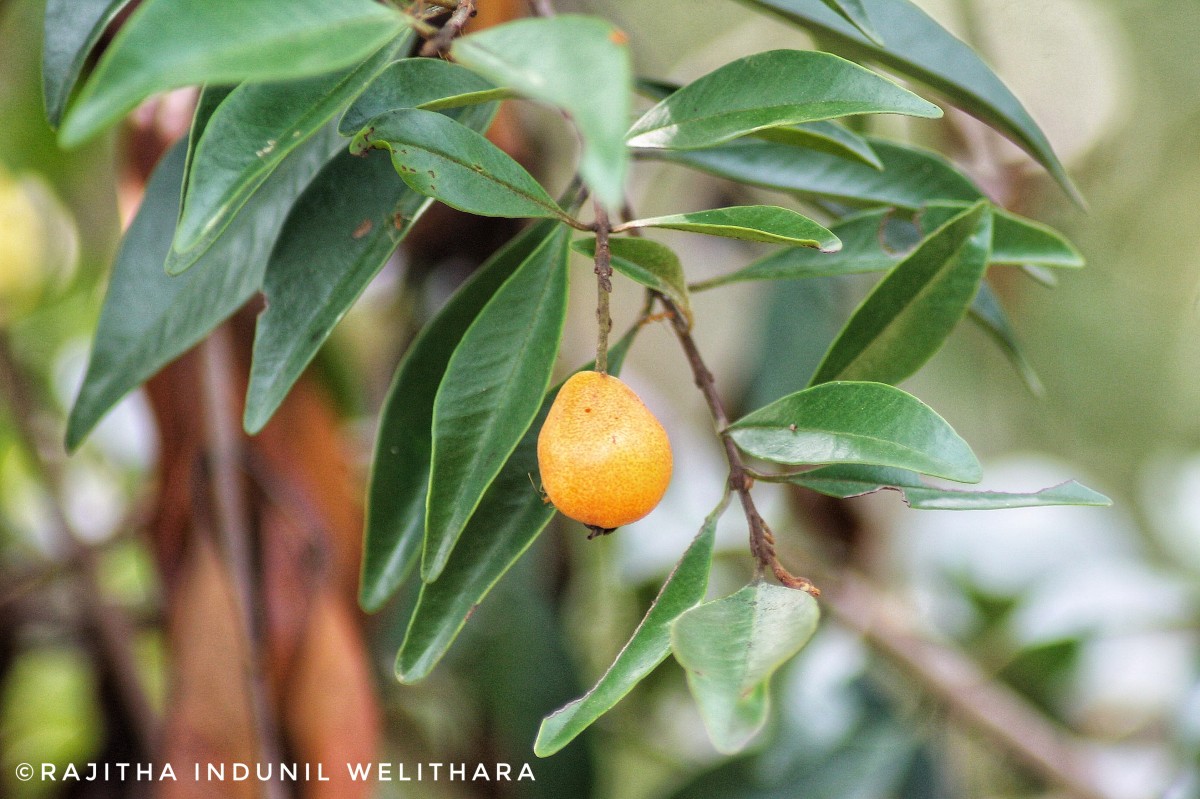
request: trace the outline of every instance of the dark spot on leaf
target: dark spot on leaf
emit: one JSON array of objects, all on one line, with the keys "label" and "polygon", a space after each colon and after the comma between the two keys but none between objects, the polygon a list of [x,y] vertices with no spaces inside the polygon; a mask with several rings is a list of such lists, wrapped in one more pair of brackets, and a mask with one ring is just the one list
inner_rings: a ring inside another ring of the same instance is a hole
[{"label": "dark spot on leaf", "polygon": [[351,237],[356,240],[360,239],[368,234],[373,227],[373,223],[371,219],[368,218],[363,220],[354,231]]},{"label": "dark spot on leaf", "polygon": [[394,227],[398,230],[403,229],[406,220],[403,214],[399,213],[395,213],[393,216],[393,223]]},{"label": "dark spot on leaf", "polygon": [[590,413],[592,409],[590,408],[585,408],[585,413]]},{"label": "dark spot on leaf", "polygon": [[436,178],[436,173],[432,170],[428,170],[428,175],[432,178]]},{"label": "dark spot on leaf", "polygon": [[628,41],[628,36],[622,31],[618,29],[614,29],[609,35],[609,39],[614,43],[618,45],[625,45]]}]

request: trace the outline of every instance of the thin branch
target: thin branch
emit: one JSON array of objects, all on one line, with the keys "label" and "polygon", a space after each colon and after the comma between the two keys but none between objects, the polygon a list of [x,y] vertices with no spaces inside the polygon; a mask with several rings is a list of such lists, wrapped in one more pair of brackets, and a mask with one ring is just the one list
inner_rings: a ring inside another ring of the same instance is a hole
[{"label": "thin branch", "polygon": [[444,55],[449,49],[454,39],[461,34],[471,18],[476,15],[475,0],[459,0],[458,4],[451,16],[435,36],[427,41],[420,50],[420,55],[424,57],[438,57]]},{"label": "thin branch", "polygon": [[529,0],[530,9],[534,16],[548,18],[557,15],[553,6],[550,0]]},{"label": "thin branch", "polygon": [[750,548],[756,560],[758,576],[769,569],[781,584],[818,596],[821,592],[808,579],[791,574],[780,562],[776,553],[773,533],[757,510],[751,492],[753,481],[747,470],[735,443],[726,431],[729,423],[727,412],[717,391],[712,373],[707,368],[692,336],[684,314],[680,313],[666,297],[659,295],[659,300],[672,311],[672,326],[688,360],[696,384],[704,396],[724,447],[729,468],[729,487],[737,493],[749,526]]},{"label": "thin branch", "polygon": [[596,371],[603,374],[607,372],[608,339],[612,328],[612,322],[610,310],[610,297],[612,289],[611,277],[613,273],[609,240],[610,225],[608,215],[602,204],[597,201],[594,206],[596,219],[595,227],[596,237],[594,273],[597,279],[597,342],[595,364]]},{"label": "thin branch", "polygon": [[134,625],[120,607],[107,601],[100,586],[96,552],[78,533],[63,509],[65,481],[57,463],[44,454],[51,451],[39,430],[33,382],[20,365],[6,331],[0,328],[0,386],[5,386],[14,427],[38,480],[49,492],[53,499],[49,506],[53,527],[66,554],[66,564],[77,563],[79,567],[78,587],[82,594],[79,611],[83,619],[83,627],[90,637],[99,657],[108,667],[140,748],[147,753],[154,753],[159,737],[159,720],[139,676],[138,660],[133,649],[136,639]]},{"label": "thin branch", "polygon": [[915,633],[901,616],[894,601],[878,592],[865,578],[846,571],[835,588],[825,593],[823,603],[840,623],[862,635],[870,645],[904,669],[928,693],[944,705],[951,714],[999,744],[1025,766],[1077,799],[1129,799],[1097,781],[1088,766],[1092,758],[1086,743],[1055,724],[1008,687],[985,674],[970,657],[946,645],[934,643]]},{"label": "thin branch", "polygon": [[[229,327],[221,325],[200,345],[205,414],[206,455],[217,536],[236,592],[240,624],[247,649],[246,675],[250,700],[250,709],[258,741],[260,759],[264,762],[279,762],[281,752],[275,720],[269,703],[263,659],[264,645],[260,586],[251,544],[252,538],[241,473],[243,459],[241,433],[231,405],[235,392],[229,375],[234,359]],[[281,781],[274,779],[263,784],[267,799],[282,799],[287,794]]]}]

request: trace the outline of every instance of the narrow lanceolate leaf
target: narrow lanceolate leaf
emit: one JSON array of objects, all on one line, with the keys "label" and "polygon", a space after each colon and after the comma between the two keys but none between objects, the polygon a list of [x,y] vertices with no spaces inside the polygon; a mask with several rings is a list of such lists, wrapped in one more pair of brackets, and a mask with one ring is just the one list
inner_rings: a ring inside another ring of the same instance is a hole
[{"label": "narrow lanceolate leaf", "polygon": [[551,18],[518,20],[464,37],[456,41],[450,51],[455,60],[497,84],[525,96],[557,106],[568,113],[584,140],[579,171],[595,196],[610,208],[618,208],[623,203],[628,154],[623,138],[632,103],[632,70],[626,34],[600,18],[563,14]]},{"label": "narrow lanceolate leaf", "polygon": [[1083,506],[1109,506],[1112,500],[1073,480],[1035,492],[1019,493],[988,491],[953,490],[932,487],[923,482],[917,474],[907,470],[857,465],[835,465],[788,477],[787,482],[807,487],[824,494],[840,498],[855,497],[885,489],[898,490],[911,508],[923,510],[989,510],[1058,505]]},{"label": "narrow lanceolate leaf", "polygon": [[76,146],[114,122],[151,94],[187,85],[287,80],[326,73],[358,63],[396,36],[406,26],[404,14],[372,0],[291,0],[283,9],[276,0],[242,0],[235,4],[195,0],[146,0],[130,18],[108,49],[81,91],[59,133],[63,146]]},{"label": "narrow lanceolate leaf", "polygon": [[816,384],[834,380],[866,380],[896,384],[913,374],[938,351],[971,304],[987,265],[991,235],[991,215],[987,203],[982,201],[952,219],[927,238],[882,280],[854,313],[825,356],[811,383]]},{"label": "narrow lanceolate leaf", "polygon": [[[1074,246],[1058,232],[1042,224],[1002,209],[994,209],[992,249],[990,263],[1062,268],[1082,268],[1085,263],[1084,258]],[[935,230],[951,218],[964,210],[967,205],[960,203],[932,202],[926,205],[919,218],[922,228],[927,231]]]},{"label": "narrow lanceolate leaf", "polygon": [[729,434],[741,449],[756,458],[788,465],[855,463],[897,467],[961,482],[979,482],[983,470],[969,446],[935,411],[904,391],[885,384],[866,382],[834,382],[818,385],[790,395],[745,416],[728,427]]},{"label": "narrow lanceolate leaf", "polygon": [[996,294],[985,279],[980,285],[980,288],[968,311],[969,317],[987,333],[1006,356],[1030,391],[1035,397],[1041,397],[1044,393],[1044,387],[1033,366],[1029,361],[1019,340]]},{"label": "narrow lanceolate leaf", "polygon": [[388,65],[371,83],[345,112],[339,124],[339,132],[348,137],[356,134],[374,118],[394,109],[423,107],[427,110],[436,110],[430,106],[444,107],[464,105],[498,99],[495,86],[469,70],[450,62],[428,58],[406,58]]},{"label": "narrow lanceolate leaf", "polygon": [[1044,134],[1021,103],[970,47],[949,33],[910,0],[859,0],[875,29],[885,33],[885,42],[872,42],[842,16],[829,8],[827,0],[745,0],[750,4],[778,14],[818,34],[822,42],[853,57],[878,62],[893,70],[921,81],[945,95],[956,105],[994,127],[1019,145],[1050,172],[1069,195],[1079,201],[1079,194]]},{"label": "narrow lanceolate leaf", "polygon": [[630,129],[627,140],[631,147],[691,150],[708,147],[760,130],[851,115],[874,113],[893,113],[937,118],[942,110],[876,73],[832,54],[800,50],[776,50],[751,55],[728,64],[679,89],[643,115]]},{"label": "narrow lanceolate leaf", "polygon": [[48,119],[52,127],[58,127],[69,98],[80,76],[88,56],[99,40],[105,29],[131,0],[48,0],[46,4],[42,71],[44,100]]},{"label": "narrow lanceolate leaf", "polygon": [[[408,349],[395,374],[383,407],[373,457],[367,504],[365,541],[360,588],[360,604],[367,610],[377,610],[399,586],[420,554],[425,528],[425,500],[428,492],[435,396],[456,347],[471,324],[498,289],[552,233],[555,223],[541,222],[514,239],[474,273],[424,328]],[[519,492],[512,500],[525,502],[529,497]],[[498,478],[495,491],[504,482]]]},{"label": "narrow lanceolate leaf", "polygon": [[[395,663],[395,674],[400,681],[410,683],[426,677],[450,647],[471,614],[492,588],[530,546],[556,512],[554,506],[541,500],[530,478],[538,472],[536,448],[538,434],[561,385],[545,394],[537,416],[485,495],[477,511],[468,523],[445,568],[435,582],[423,584]],[[615,376],[639,328],[635,327],[609,349],[609,371]],[[377,471],[372,484],[372,497],[381,480]],[[395,438],[391,446],[401,447],[401,439]],[[595,368],[591,363],[583,369]]]},{"label": "narrow lanceolate leaf", "polygon": [[795,247],[776,251],[735,272],[692,285],[691,290],[698,291],[742,281],[792,279],[887,271],[896,265],[903,256],[885,249],[882,243],[883,230],[892,211],[888,209],[878,209],[855,215],[830,226],[830,230],[842,243],[842,248],[835,253],[826,253],[807,248]]},{"label": "narrow lanceolate leaf", "polygon": [[268,263],[263,288],[267,306],[258,319],[244,418],[246,432],[257,433],[265,425],[338,322],[380,269],[432,200],[403,185],[386,157],[360,158],[343,151],[324,168],[293,207]]},{"label": "narrow lanceolate leaf", "polygon": [[793,126],[768,128],[757,132],[755,136],[763,139],[806,148],[843,158],[859,161],[876,169],[882,169],[883,165],[867,140],[863,137],[834,122],[826,121],[818,121]]},{"label": "narrow lanceolate leaf", "polygon": [[757,581],[724,598],[693,607],[675,620],[671,632],[671,650],[687,673],[688,684],[715,747],[727,755],[741,750],[764,726],[769,711],[768,684],[772,674],[801,650],[816,630],[820,612],[816,600],[805,592]]},{"label": "narrow lanceolate leaf", "polygon": [[464,335],[449,362],[434,403],[431,472],[426,511],[426,528],[421,577],[430,583],[440,575],[460,535],[490,485],[534,419],[549,382],[565,319],[567,296],[567,230],[561,226],[538,247],[494,295]]},{"label": "narrow lanceolate leaf", "polygon": [[857,206],[892,206],[917,211],[931,200],[940,199],[973,203],[984,196],[977,187],[943,157],[933,152],[868,136],[868,141],[883,166],[882,170],[857,161],[777,142],[749,138],[708,149],[692,151],[650,151],[654,156],[735,181],[794,193],[800,196],[835,201]]},{"label": "narrow lanceolate leaf", "polygon": [[122,397],[194,345],[259,291],[267,261],[292,203],[332,153],[331,146],[338,138],[331,125],[300,148],[277,169],[223,234],[188,274],[171,278],[163,269],[178,216],[186,143],[176,145],[156,170],[140,210],[124,239],[108,287],[87,372],[68,420],[67,446],[73,450],[100,419]]},{"label": "narrow lanceolate leaf", "polygon": [[842,244],[833,233],[809,218],[789,209],[776,206],[735,206],[725,208],[635,220],[622,224],[620,230],[650,227],[680,230],[743,240],[817,248],[826,252],[836,252]]},{"label": "narrow lanceolate leaf", "polygon": [[623,698],[671,652],[671,622],[703,599],[708,582],[717,522],[728,504],[728,493],[714,512],[707,517],[700,531],[664,584],[649,610],[611,666],[589,692],[544,719],[534,745],[534,753],[540,757],[550,756],[564,747]]},{"label": "narrow lanceolate leaf", "polygon": [[396,109],[374,119],[353,140],[351,151],[360,153],[372,147],[390,151],[394,166],[403,180],[415,190],[460,210],[483,216],[516,217],[567,218],[565,214],[540,184],[518,163],[480,134],[440,113],[417,109]]},{"label": "narrow lanceolate leaf", "polygon": [[[612,238],[609,242],[614,269],[644,286],[665,295],[691,320],[690,300],[682,267],[678,257],[671,249],[662,244],[648,239],[634,238]],[[596,241],[594,237],[575,241],[571,247],[590,258],[594,258]]]},{"label": "narrow lanceolate leaf", "polygon": [[288,155],[338,114],[412,38],[408,33],[391,42],[358,66],[329,75],[284,82],[243,84],[231,92],[212,115],[193,153],[182,212],[173,243],[174,257],[167,263],[167,272],[176,274],[186,269],[210,245],[258,187]]}]

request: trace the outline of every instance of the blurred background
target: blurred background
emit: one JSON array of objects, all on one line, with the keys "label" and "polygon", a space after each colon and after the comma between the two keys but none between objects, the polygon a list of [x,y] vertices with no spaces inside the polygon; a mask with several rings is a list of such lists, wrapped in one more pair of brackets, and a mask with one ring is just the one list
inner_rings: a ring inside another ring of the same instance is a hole
[{"label": "blurred background", "polygon": [[[814,575],[851,567],[916,631],[1017,695],[1048,729],[1068,729],[1090,775],[1115,797],[1200,798],[1200,239],[1195,193],[1200,181],[1200,6],[1190,0],[919,0],[918,4],[982,52],[1043,127],[1089,203],[1083,213],[1013,147],[957,112],[941,123],[870,122],[871,130],[942,149],[1004,205],[1066,233],[1089,261],[1050,289],[1015,273],[991,275],[1043,387],[1036,396],[989,339],[967,324],[907,388],[935,408],[971,443],[985,464],[985,487],[1032,491],[1073,477],[1114,498],[1112,509],[1053,508],[961,513],[910,510],[891,492],[838,503],[757,487],[788,564]],[[550,760],[538,761],[530,750],[540,718],[589,687],[625,640],[720,491],[725,464],[702,402],[668,328],[651,326],[639,338],[624,375],[669,428],[679,468],[665,502],[649,518],[608,539],[585,544],[578,528],[557,521],[481,607],[445,662],[423,684],[400,687],[390,675],[411,594],[355,624],[370,672],[361,722],[378,730],[379,760],[531,762],[538,781],[513,784],[381,783],[378,796],[645,797],[1077,797],[973,723],[917,673],[848,626],[827,618],[813,643],[776,678],[774,721],[752,752],[730,761],[711,750],[677,665],[670,661],[576,743]],[[16,373],[0,373],[0,796],[104,795],[105,786],[17,781],[19,762],[83,763],[121,756],[110,709],[113,675],[89,642],[90,602],[119,610],[131,629],[127,653],[153,715],[170,706],[182,656],[172,637],[187,625],[166,613],[162,546],[146,544],[163,512],[163,440],[150,397],[132,395],[69,460],[56,445],[86,361],[138,146],[126,130],[70,153],[58,150],[44,120],[40,94],[41,0],[0,0],[0,327]],[[727,286],[695,297],[698,341],[732,406],[746,410],[800,388],[873,277]],[[312,372],[345,437],[350,485],[362,486],[382,396],[406,339],[479,259],[430,235],[388,267],[335,333]],[[630,33],[641,74],[685,81],[750,51],[814,45],[802,32],[725,0],[704,3],[562,0],[557,7],[606,15]],[[635,172],[631,191],[640,216],[685,211],[758,195],[676,167],[648,164]],[[563,183],[573,152],[555,115],[522,104],[504,123],[535,141],[536,167],[553,187]],[[694,281],[735,269],[760,252],[727,240],[665,235]],[[590,271],[581,265],[560,366],[564,374],[588,359],[592,338]],[[732,591],[749,577],[744,528],[731,512],[723,522],[713,594]],[[616,285],[616,330],[635,317],[642,294],[631,284]],[[170,123],[169,102],[147,111]],[[210,785],[210,795],[254,789]]]}]

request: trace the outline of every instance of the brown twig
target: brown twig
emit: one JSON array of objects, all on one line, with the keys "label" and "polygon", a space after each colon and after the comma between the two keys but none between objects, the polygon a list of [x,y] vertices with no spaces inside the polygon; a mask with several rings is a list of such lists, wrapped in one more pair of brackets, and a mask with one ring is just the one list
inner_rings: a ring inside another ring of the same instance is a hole
[{"label": "brown twig", "polygon": [[529,0],[529,5],[532,12],[535,16],[547,18],[555,16],[556,13],[550,0]]},{"label": "brown twig", "polygon": [[752,481],[735,443],[727,432],[729,420],[712,374],[707,368],[693,338],[684,314],[680,313],[665,296],[658,295],[659,300],[671,311],[672,326],[688,360],[696,384],[703,394],[724,447],[729,469],[729,487],[737,493],[749,526],[750,547],[756,561],[759,576],[769,569],[781,584],[817,596],[821,592],[808,579],[791,574],[780,562],[776,553],[773,533],[757,510],[751,493]]},{"label": "brown twig", "polygon": [[1088,768],[1089,754],[1086,744],[1052,722],[1004,684],[988,676],[966,655],[949,646],[932,642],[911,630],[891,599],[884,596],[864,578],[848,571],[842,574],[836,587],[825,594],[823,604],[841,624],[862,635],[872,647],[903,668],[929,694],[945,706],[952,715],[998,743],[1025,766],[1077,799],[1130,799],[1097,781]]},{"label": "brown twig", "polygon": [[447,21],[438,32],[423,45],[419,54],[424,57],[438,57],[444,55],[449,49],[454,39],[460,35],[470,20],[476,13],[475,0],[459,0],[456,8]]},{"label": "brown twig", "polygon": [[596,239],[594,272],[597,279],[597,341],[595,365],[596,370],[602,374],[607,372],[608,339],[612,328],[612,322],[610,310],[610,297],[612,289],[611,277],[613,273],[609,240],[610,222],[606,211],[601,203],[596,202],[594,207],[596,219],[595,226]]},{"label": "brown twig", "polygon": [[138,661],[133,649],[136,640],[134,625],[121,608],[107,601],[100,586],[96,552],[78,533],[62,508],[65,481],[56,461],[45,454],[52,450],[39,430],[34,385],[17,359],[6,331],[0,328],[0,386],[4,386],[15,430],[39,481],[55,499],[49,505],[52,523],[60,543],[66,552],[66,563],[78,563],[77,585],[82,595],[79,605],[84,631],[89,637],[99,659],[108,669],[141,751],[153,754],[159,738],[159,721],[139,676]]},{"label": "brown twig", "polygon": [[[279,762],[281,751],[277,726],[270,706],[264,668],[263,615],[260,588],[252,545],[252,538],[242,479],[242,440],[232,403],[235,395],[230,374],[234,359],[229,327],[221,325],[200,345],[205,414],[206,457],[217,538],[236,592],[240,624],[247,649],[246,675],[260,758],[264,762]],[[274,779],[263,784],[267,799],[282,799],[287,795],[281,781]]]}]

